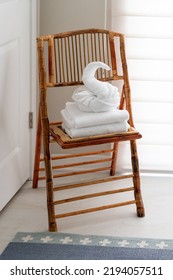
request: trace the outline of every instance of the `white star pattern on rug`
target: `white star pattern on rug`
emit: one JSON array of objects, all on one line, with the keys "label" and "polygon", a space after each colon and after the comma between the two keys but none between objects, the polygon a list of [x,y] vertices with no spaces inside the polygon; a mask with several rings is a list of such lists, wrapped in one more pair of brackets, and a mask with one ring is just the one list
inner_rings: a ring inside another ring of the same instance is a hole
[{"label": "white star pattern on rug", "polygon": [[125,247],[129,245],[129,242],[127,240],[123,240],[120,242],[117,243],[121,246],[119,247]]},{"label": "white star pattern on rug", "polygon": [[102,246],[108,246],[106,245],[111,244],[111,241],[109,239],[105,239],[101,241],[99,241],[99,244]]},{"label": "white star pattern on rug", "polygon": [[69,236],[64,237],[66,238],[60,239],[61,243],[66,244],[73,242],[73,238],[72,240]]},{"label": "white star pattern on rug", "polygon": [[54,239],[49,237],[51,236],[47,236],[45,237],[40,239],[43,243],[47,243],[53,240]]},{"label": "white star pattern on rug", "polygon": [[144,248],[150,245],[144,240],[145,241],[138,242],[137,245],[138,246],[141,248]]},{"label": "white star pattern on rug", "polygon": [[18,233],[15,239],[15,242],[32,243],[38,243],[61,244],[67,244],[78,245],[91,246],[118,247],[135,248],[148,249],[173,250],[173,240],[171,239],[165,240],[161,239],[141,238],[126,238],[107,236],[82,235],[78,234],[62,233],[34,233],[26,232],[24,233]]},{"label": "white star pattern on rug", "polygon": [[92,243],[92,241],[88,238],[83,238],[85,239],[81,239],[80,242],[81,243],[83,244],[81,245],[86,245]]},{"label": "white star pattern on rug", "polygon": [[160,247],[158,248],[163,249],[166,247],[168,247],[168,243],[167,245],[164,241],[161,242],[156,244],[156,247]]},{"label": "white star pattern on rug", "polygon": [[28,235],[22,238],[23,242],[27,242],[33,240],[34,238],[30,235]]}]

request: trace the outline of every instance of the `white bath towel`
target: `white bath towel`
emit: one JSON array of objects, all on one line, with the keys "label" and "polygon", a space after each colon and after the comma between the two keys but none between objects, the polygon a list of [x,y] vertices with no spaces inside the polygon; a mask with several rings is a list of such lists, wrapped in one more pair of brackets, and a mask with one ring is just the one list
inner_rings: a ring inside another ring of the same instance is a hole
[{"label": "white bath towel", "polygon": [[67,134],[72,138],[81,137],[93,136],[98,135],[113,133],[123,132],[127,132],[129,128],[129,123],[128,125],[127,121],[123,121],[125,122],[117,123],[113,123],[111,124],[94,126],[82,128],[74,128],[70,129],[63,124],[62,125]]},{"label": "white bath towel", "polygon": [[67,128],[81,128],[99,125],[114,123],[118,123],[129,120],[129,114],[127,110],[123,110],[115,109],[110,111],[97,113],[91,112],[82,112],[75,103],[76,102],[67,102],[65,107],[66,108],[61,111],[62,119]]},{"label": "white bath towel", "polygon": [[85,68],[83,72],[82,80],[84,84],[84,87],[77,88],[74,92],[72,97],[75,102],[76,102],[81,110],[86,111],[101,112],[105,111],[110,110],[114,107],[118,107],[120,102],[120,96],[118,90],[119,89],[108,82],[106,82],[100,81],[95,78],[95,73],[98,68],[102,68],[108,70],[112,70],[109,66],[104,63],[98,61],[96,62],[92,62],[88,64]]}]

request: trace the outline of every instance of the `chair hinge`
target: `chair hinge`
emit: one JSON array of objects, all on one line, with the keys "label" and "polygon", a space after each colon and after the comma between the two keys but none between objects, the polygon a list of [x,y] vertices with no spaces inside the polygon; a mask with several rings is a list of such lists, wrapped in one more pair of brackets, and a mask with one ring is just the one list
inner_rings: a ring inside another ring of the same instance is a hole
[{"label": "chair hinge", "polygon": [[33,112],[29,112],[29,129],[32,129],[33,127]]}]

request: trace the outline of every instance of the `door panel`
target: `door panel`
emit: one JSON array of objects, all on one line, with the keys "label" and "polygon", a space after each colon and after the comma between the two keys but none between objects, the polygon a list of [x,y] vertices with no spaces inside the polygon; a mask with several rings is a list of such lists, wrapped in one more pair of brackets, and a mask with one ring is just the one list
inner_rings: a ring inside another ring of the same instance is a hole
[{"label": "door panel", "polygon": [[0,74],[0,210],[2,209],[29,177],[30,155],[30,133],[28,123],[28,116],[30,109],[30,90],[31,86],[30,69],[31,54],[30,45],[30,28],[31,8],[30,10],[31,0],[14,0],[2,1],[0,0]]}]

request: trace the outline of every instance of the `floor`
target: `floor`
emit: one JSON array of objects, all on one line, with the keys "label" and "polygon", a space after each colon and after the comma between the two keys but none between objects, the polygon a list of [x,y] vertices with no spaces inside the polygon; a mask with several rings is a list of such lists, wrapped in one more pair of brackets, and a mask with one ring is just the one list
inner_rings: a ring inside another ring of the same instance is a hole
[{"label": "floor", "polygon": [[[172,216],[173,212],[173,177],[171,176],[165,177],[156,175],[152,176],[145,175],[141,178],[143,198],[145,206],[146,215],[145,218],[137,218],[135,211],[135,205],[133,205],[82,215],[59,219],[58,224],[59,233],[60,232],[87,234],[106,235],[128,237],[169,238],[173,238],[173,220]],[[46,199],[45,192],[45,187],[40,187],[37,189],[32,189],[31,185],[31,181],[28,181],[8,204],[0,213],[0,253],[13,238],[17,232],[44,232],[48,230],[47,223]],[[104,186],[105,188],[108,183],[105,183]]]}]

